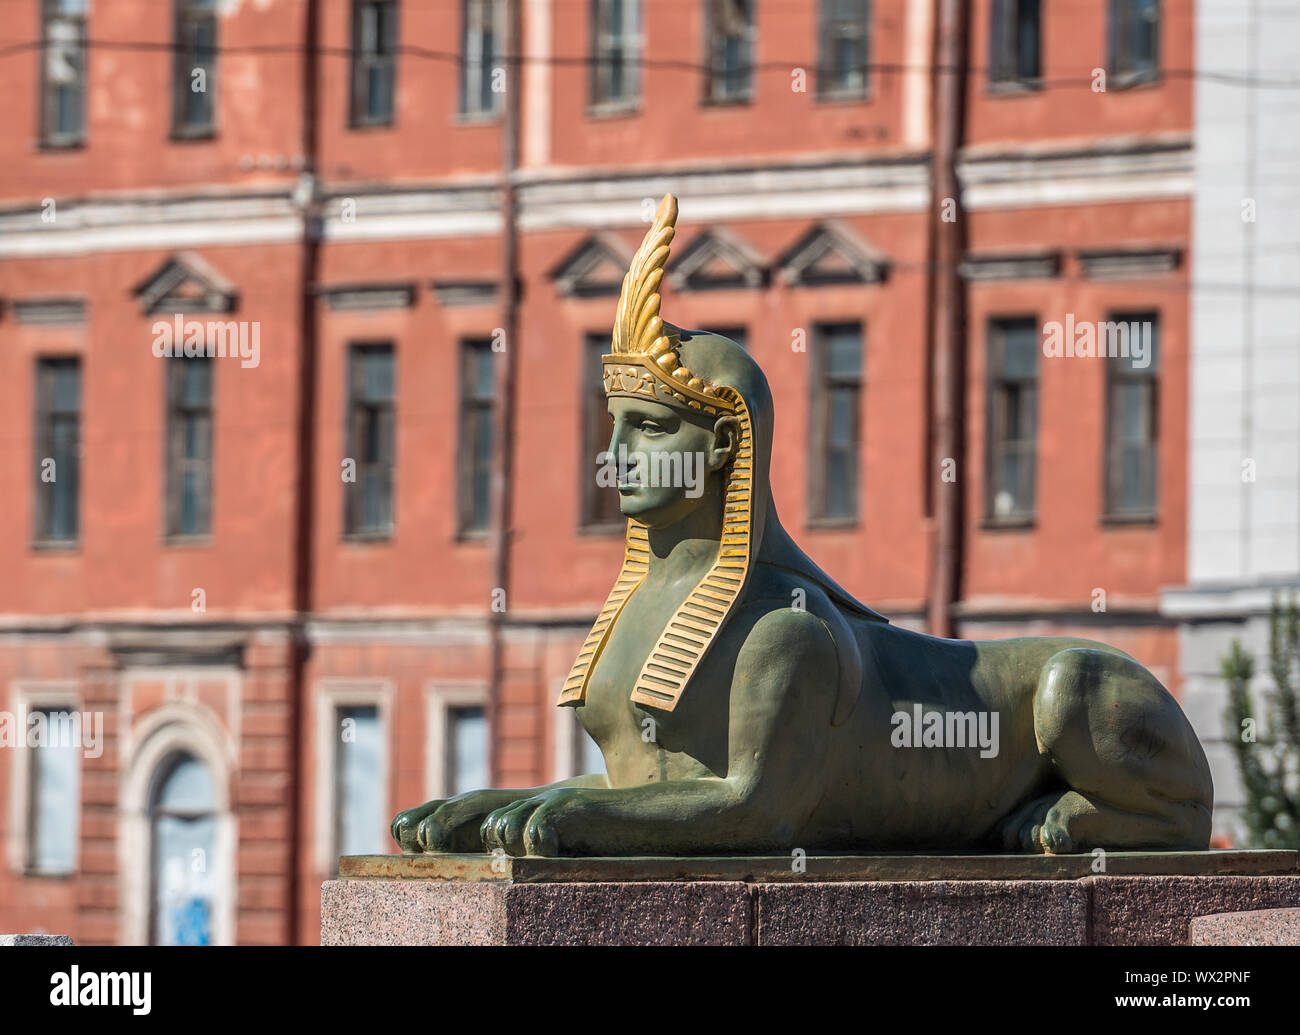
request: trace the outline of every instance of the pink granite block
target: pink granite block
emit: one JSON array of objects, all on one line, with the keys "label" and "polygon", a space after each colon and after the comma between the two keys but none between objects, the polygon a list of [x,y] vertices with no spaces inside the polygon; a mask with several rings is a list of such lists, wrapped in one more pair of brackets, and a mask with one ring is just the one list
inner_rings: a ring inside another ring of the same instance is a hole
[{"label": "pink granite block", "polygon": [[1280,908],[1226,913],[1192,918],[1190,922],[1191,944],[1212,946],[1300,946],[1300,908]]},{"label": "pink granite block", "polygon": [[1092,893],[1092,919],[1091,942],[1098,945],[1189,945],[1189,924],[1195,918],[1221,913],[1300,906],[1300,876],[1099,876],[1084,879]]},{"label": "pink granite block", "polygon": [[322,887],[321,945],[752,945],[753,911],[751,890],[742,882],[514,883],[502,881],[435,881],[396,879],[329,880]]},{"label": "pink granite block", "polygon": [[381,880],[331,880],[322,885],[321,945],[500,945],[505,943],[505,884],[489,882]]},{"label": "pink granite block", "polygon": [[758,945],[1084,945],[1087,941],[1088,891],[1080,881],[1011,880],[1007,881],[977,880],[969,881],[921,881],[758,884]]},{"label": "pink granite block", "polygon": [[753,894],[744,882],[710,882],[667,882],[511,884],[506,895],[506,945],[575,945],[630,946],[689,945],[710,946],[753,944]]}]

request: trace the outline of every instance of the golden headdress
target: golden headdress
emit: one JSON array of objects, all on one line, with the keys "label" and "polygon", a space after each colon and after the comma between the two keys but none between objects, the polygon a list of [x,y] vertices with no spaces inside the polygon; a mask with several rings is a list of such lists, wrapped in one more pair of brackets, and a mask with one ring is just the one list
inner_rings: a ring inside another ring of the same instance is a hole
[{"label": "golden headdress", "polygon": [[731,399],[717,387],[692,374],[679,358],[680,329],[664,322],[660,314],[661,299],[660,288],[678,213],[677,199],[668,193],[659,204],[653,223],[632,260],[622,286],[612,336],[612,354],[603,355],[605,394],[647,397],[666,404],[684,406],[709,415],[736,410]]},{"label": "golden headdress", "polygon": [[[724,515],[718,555],[710,570],[666,624],[635,683],[629,699],[640,705],[671,712],[742,592],[749,571],[752,551],[753,469],[753,425],[744,397],[733,386],[713,384],[693,374],[681,361],[681,330],[661,320],[659,291],[678,212],[676,197],[666,194],[624,280],[612,334],[612,353],[602,357],[606,395],[644,398],[707,415],[735,415],[741,426],[740,443],[726,470]],[[647,526],[629,518],[623,566],[614,587],[582,647],[561,692],[558,705],[582,705],[589,679],[623,606],[646,577],[649,559]]]}]

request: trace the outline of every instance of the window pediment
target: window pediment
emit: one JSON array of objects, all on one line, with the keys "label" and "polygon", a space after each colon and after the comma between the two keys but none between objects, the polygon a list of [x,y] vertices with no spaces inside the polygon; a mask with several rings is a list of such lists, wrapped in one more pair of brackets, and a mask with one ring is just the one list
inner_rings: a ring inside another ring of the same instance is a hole
[{"label": "window pediment", "polygon": [[134,293],[139,299],[144,314],[173,313],[232,312],[238,305],[238,292],[234,284],[196,253],[187,252],[174,255],[156,271],[135,287]]},{"label": "window pediment", "polygon": [[846,226],[835,222],[823,222],[812,228],[784,254],[778,264],[783,282],[792,286],[809,286],[850,283],[877,283],[885,280],[889,265],[888,258]]}]

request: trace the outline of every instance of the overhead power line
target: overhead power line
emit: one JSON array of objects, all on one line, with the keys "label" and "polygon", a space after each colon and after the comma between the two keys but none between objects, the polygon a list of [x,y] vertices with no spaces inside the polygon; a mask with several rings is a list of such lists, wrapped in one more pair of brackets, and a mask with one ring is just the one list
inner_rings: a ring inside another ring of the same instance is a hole
[{"label": "overhead power line", "polygon": [[[1300,89],[1300,76],[1275,76],[1196,68],[1159,68],[1155,80],[1201,80],[1250,89]],[[318,56],[348,58],[361,53],[348,46],[324,46],[312,48],[296,43],[253,43],[217,46],[211,50],[216,56],[259,55],[303,55],[310,50]],[[982,79],[990,72],[988,66],[969,64],[958,66],[924,63],[869,62],[849,69],[879,75],[929,74],[956,71]],[[494,60],[493,67],[543,65],[558,67],[589,67],[603,63],[601,58],[589,55],[498,55]],[[92,50],[156,52],[165,53],[190,52],[190,48],[171,41],[85,39],[74,46]],[[772,60],[727,66],[729,74],[768,73],[788,74],[796,69],[817,70],[820,64],[816,58],[798,61]],[[627,66],[707,74],[720,70],[706,62],[675,58],[640,57],[629,61]],[[392,50],[393,55],[458,65],[463,59],[459,52],[402,44]],[[1093,87],[1094,79],[1092,72],[1076,76],[1043,77],[1026,80],[1036,89]],[[44,41],[32,39],[0,47],[0,58],[43,49]],[[1106,69],[1108,78],[1116,74]]]}]

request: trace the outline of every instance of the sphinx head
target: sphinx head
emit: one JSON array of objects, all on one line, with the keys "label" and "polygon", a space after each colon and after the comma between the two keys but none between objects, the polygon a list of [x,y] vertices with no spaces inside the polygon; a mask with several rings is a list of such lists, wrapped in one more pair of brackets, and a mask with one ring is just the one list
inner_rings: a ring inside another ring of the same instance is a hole
[{"label": "sphinx head", "polygon": [[[724,524],[743,522],[746,539],[754,479],[766,477],[766,432],[755,439],[755,406],[760,414],[770,414],[770,400],[764,376],[742,346],[721,334],[684,330],[662,320],[660,287],[677,217],[676,198],[666,194],[627,272],[616,312],[609,354],[602,356],[602,377],[613,427],[609,458],[617,467],[621,512],[634,522],[652,528],[666,528],[692,517],[701,533],[708,534],[697,519],[714,518],[720,532]],[[740,479],[731,477],[736,467],[744,468]]]},{"label": "sphinx head", "polygon": [[607,401],[613,426],[609,452],[619,474],[617,486],[622,514],[652,528],[671,527],[706,506],[721,518],[722,487],[726,468],[738,450],[742,434],[739,420],[731,415],[708,417],[695,411],[635,397],[615,396]]}]

